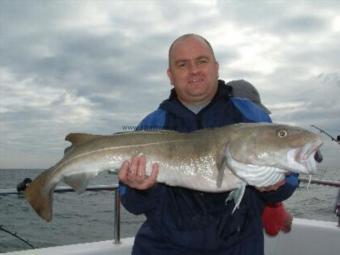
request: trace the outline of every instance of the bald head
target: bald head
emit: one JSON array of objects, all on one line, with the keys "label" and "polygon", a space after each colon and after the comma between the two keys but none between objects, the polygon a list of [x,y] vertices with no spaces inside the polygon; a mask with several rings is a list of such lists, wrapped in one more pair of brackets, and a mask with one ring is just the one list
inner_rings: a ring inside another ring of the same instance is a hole
[{"label": "bald head", "polygon": [[188,33],[181,36],[174,40],[169,49],[168,56],[169,67],[170,67],[172,56],[172,54],[173,50],[177,43],[181,42],[187,39],[194,38],[200,40],[206,44],[206,45],[209,49],[210,50],[213,57],[214,61],[216,61],[215,55],[212,47],[208,40],[207,40],[203,37],[197,34],[192,33]]},{"label": "bald head", "polygon": [[199,104],[201,105],[209,103],[216,93],[218,85],[218,72],[219,66],[215,58],[213,50],[209,42],[201,36],[194,34],[185,34],[175,40],[172,44],[169,50],[169,65],[167,73],[171,83],[174,87],[178,98],[185,105]]}]

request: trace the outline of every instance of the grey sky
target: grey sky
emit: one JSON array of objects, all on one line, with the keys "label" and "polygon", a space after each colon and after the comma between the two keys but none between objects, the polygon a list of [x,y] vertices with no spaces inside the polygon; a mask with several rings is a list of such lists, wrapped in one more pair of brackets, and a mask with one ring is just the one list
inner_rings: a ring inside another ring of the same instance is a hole
[{"label": "grey sky", "polygon": [[[273,112],[273,121],[308,127],[312,124],[322,127],[334,135],[340,134],[340,63],[339,59],[340,25],[340,1],[333,0],[295,1],[260,0],[256,1],[156,1],[149,0],[119,1],[46,1],[0,0],[0,168],[44,168],[53,164],[62,156],[63,150],[68,144],[63,139],[68,132],[87,132],[101,134],[109,134],[121,130],[122,126],[135,125],[148,113],[156,108],[161,101],[167,97],[171,86],[166,75],[168,47],[175,38],[182,34],[190,32],[201,34],[211,42],[220,65],[220,77],[226,81],[243,78],[253,83],[261,93],[262,100]],[[340,153],[340,148],[332,146],[326,148],[331,161]]]}]

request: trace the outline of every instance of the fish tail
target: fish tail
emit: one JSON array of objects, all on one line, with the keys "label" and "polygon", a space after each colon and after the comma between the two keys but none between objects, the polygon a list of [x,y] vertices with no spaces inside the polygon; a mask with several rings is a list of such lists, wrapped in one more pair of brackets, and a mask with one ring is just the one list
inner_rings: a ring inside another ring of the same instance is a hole
[{"label": "fish tail", "polygon": [[47,184],[50,178],[49,169],[40,174],[27,188],[25,191],[26,198],[30,204],[37,214],[48,222],[52,221],[52,208],[53,194],[55,185],[48,187]]}]

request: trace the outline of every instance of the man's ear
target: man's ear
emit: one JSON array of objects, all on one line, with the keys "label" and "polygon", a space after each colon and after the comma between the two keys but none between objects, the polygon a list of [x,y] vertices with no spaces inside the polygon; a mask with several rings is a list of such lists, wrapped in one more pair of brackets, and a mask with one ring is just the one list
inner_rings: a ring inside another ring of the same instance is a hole
[{"label": "man's ear", "polygon": [[167,74],[170,81],[171,85],[174,85],[174,81],[172,73],[169,67],[167,70]]}]

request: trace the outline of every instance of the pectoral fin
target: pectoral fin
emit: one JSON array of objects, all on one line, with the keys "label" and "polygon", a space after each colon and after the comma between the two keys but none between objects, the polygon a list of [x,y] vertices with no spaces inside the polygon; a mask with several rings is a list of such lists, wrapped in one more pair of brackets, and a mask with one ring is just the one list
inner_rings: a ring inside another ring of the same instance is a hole
[{"label": "pectoral fin", "polygon": [[236,189],[231,191],[228,197],[225,202],[226,203],[231,200],[233,200],[234,201],[235,205],[232,212],[233,214],[237,208],[238,209],[244,195],[246,188],[246,183],[242,181],[239,188]]}]

